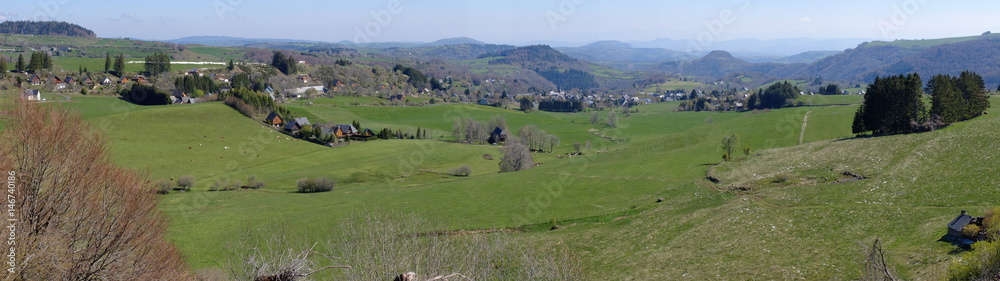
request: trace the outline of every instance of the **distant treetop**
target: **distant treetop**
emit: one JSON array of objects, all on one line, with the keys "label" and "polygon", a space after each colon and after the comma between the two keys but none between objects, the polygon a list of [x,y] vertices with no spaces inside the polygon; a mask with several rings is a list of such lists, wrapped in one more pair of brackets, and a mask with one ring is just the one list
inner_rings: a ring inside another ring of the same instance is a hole
[{"label": "distant treetop", "polygon": [[91,30],[82,27],[78,25],[65,22],[47,21],[8,21],[0,23],[0,33],[9,34],[37,35],[64,36],[95,38],[96,34]]}]

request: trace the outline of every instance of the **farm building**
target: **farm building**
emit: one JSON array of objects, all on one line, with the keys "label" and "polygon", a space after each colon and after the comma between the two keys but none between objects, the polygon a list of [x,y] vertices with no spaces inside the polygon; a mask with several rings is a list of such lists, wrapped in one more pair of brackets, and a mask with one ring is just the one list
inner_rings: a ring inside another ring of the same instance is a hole
[{"label": "farm building", "polygon": [[967,214],[966,210],[962,210],[961,214],[953,220],[947,225],[948,229],[948,237],[961,238],[964,236],[962,230],[973,221],[973,217]]},{"label": "farm building", "polygon": [[284,123],[280,116],[276,113],[273,112],[269,114],[265,120],[266,123],[272,126],[276,127],[280,126]]},{"label": "farm building", "polygon": [[508,135],[507,134],[502,128],[498,127],[496,127],[490,135],[488,142],[491,144],[498,144],[506,141]]}]

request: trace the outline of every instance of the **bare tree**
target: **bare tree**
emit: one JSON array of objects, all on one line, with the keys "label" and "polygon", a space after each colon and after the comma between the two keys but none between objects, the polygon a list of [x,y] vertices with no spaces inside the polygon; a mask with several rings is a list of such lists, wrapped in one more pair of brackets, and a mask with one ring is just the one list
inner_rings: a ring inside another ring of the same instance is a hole
[{"label": "bare tree", "polygon": [[291,225],[275,222],[271,222],[255,227],[248,223],[244,225],[243,233],[232,243],[227,246],[227,252],[224,264],[227,275],[236,280],[273,281],[289,281],[302,280],[321,271],[334,268],[347,269],[352,267],[335,265],[321,266],[309,257],[314,255],[324,257],[330,260],[335,258],[314,251],[318,243],[306,243],[304,237],[300,235],[293,235],[288,232]]},{"label": "bare tree", "polygon": [[500,149],[502,156],[500,160],[500,172],[513,172],[531,169],[534,165],[531,152],[528,147],[521,143],[521,141],[515,138],[509,138],[505,146]]},{"label": "bare tree", "polygon": [[600,120],[600,116],[599,113],[595,112],[592,112],[590,115],[590,122],[592,125],[596,125],[598,124]]},{"label": "bare tree", "polygon": [[19,271],[14,272],[4,271],[4,280],[189,280],[180,253],[164,239],[168,220],[157,211],[157,199],[152,182],[138,173],[114,165],[106,153],[105,139],[86,125],[78,116],[61,107],[42,106],[17,100],[3,115],[8,117],[4,134],[6,140],[0,143],[0,169],[13,172],[16,179],[16,214],[18,233],[17,242]]},{"label": "bare tree", "polygon": [[609,127],[616,128],[618,127],[618,113],[614,110],[610,110],[607,117],[607,123]]},{"label": "bare tree", "polygon": [[460,142],[465,140],[465,126],[464,120],[460,119],[457,119],[453,122],[452,131],[453,136],[457,142]]},{"label": "bare tree", "polygon": [[492,117],[491,117],[487,123],[487,130],[493,131],[496,128],[500,128],[505,131],[509,129],[506,121],[502,116],[496,115]]},{"label": "bare tree", "polygon": [[866,245],[865,256],[865,264],[863,280],[870,281],[893,281],[898,280],[887,264],[885,256],[887,254],[883,251],[880,239],[876,239],[870,246]]},{"label": "bare tree", "polygon": [[339,229],[341,233],[334,234],[337,238],[329,241],[329,249],[345,263],[352,265],[352,269],[345,272],[346,280],[398,280],[402,281],[487,280],[580,280],[577,264],[564,249],[529,245],[502,232],[476,234],[472,233],[439,231],[448,228],[442,224],[411,215],[388,214],[368,211],[348,219]]}]

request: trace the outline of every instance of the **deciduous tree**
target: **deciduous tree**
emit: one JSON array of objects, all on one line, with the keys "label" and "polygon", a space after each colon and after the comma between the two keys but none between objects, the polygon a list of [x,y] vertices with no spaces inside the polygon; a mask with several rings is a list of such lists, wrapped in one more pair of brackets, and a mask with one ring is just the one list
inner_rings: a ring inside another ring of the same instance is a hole
[{"label": "deciduous tree", "polygon": [[157,209],[158,199],[148,178],[136,172],[114,165],[106,152],[106,140],[78,117],[62,107],[43,106],[18,100],[13,106],[6,106],[7,120],[3,134],[7,140],[0,143],[0,170],[15,178],[17,199],[14,208],[17,221],[17,271],[3,271],[3,280],[186,280],[185,266],[181,255],[165,238],[167,220]]}]

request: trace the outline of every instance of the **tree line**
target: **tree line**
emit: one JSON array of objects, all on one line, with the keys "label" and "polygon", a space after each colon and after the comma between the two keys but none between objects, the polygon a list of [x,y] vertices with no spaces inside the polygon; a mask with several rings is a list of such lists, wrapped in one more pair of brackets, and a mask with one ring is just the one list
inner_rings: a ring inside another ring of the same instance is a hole
[{"label": "tree line", "polygon": [[175,79],[174,86],[178,89],[187,93],[192,94],[198,91],[205,93],[214,93],[218,92],[220,88],[218,84],[216,84],[214,80],[209,77],[205,76],[186,75]]},{"label": "tree line", "polygon": [[927,83],[926,91],[931,94],[931,107],[929,111],[925,105],[923,83],[919,74],[911,74],[877,78],[869,87],[863,102],[855,114],[852,130],[855,134],[870,133],[874,135],[899,134],[934,130],[953,123],[971,119],[980,116],[990,106],[983,78],[974,72],[965,71],[956,77],[945,75],[936,75]]},{"label": "tree line", "polygon": [[145,66],[145,71],[147,75],[152,76],[157,76],[160,74],[170,72],[171,69],[170,58],[166,53],[160,52],[155,52],[155,53],[146,57]]},{"label": "tree line", "polygon": [[746,106],[748,110],[761,109],[775,109],[793,106],[795,103],[795,99],[801,91],[799,88],[786,81],[784,82],[776,83],[749,96],[747,102]]},{"label": "tree line", "polygon": [[298,61],[291,55],[285,55],[279,51],[274,51],[273,53],[271,65],[286,75],[290,75],[298,71]]},{"label": "tree line", "polygon": [[91,30],[82,27],[78,25],[65,22],[49,21],[5,21],[0,24],[0,33],[11,34],[37,35],[58,36],[70,36],[77,37],[96,38],[96,34]]}]

